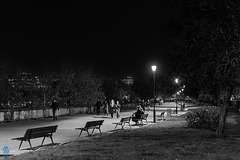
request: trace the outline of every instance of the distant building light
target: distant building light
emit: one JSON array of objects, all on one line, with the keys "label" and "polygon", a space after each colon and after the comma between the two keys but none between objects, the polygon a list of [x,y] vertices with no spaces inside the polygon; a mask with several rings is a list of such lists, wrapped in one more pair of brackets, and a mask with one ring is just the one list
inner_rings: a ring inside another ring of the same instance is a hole
[{"label": "distant building light", "polygon": [[127,76],[127,77],[122,79],[122,82],[128,85],[130,85],[134,83],[134,81],[132,77],[131,76]]}]

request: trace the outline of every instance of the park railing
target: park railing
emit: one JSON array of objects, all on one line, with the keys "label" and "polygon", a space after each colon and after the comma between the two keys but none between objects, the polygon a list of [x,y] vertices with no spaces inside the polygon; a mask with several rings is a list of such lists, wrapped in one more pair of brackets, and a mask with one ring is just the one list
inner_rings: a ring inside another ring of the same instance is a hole
[{"label": "park railing", "polygon": [[[18,121],[25,120],[36,119],[47,118],[52,117],[52,109],[50,108],[39,109],[23,108],[16,108],[14,109],[1,109],[0,112],[0,122]],[[57,112],[56,111],[56,116],[63,116],[70,115],[83,114],[94,113],[94,107],[90,107],[84,106],[86,107],[81,106],[69,107],[61,106]],[[136,104],[134,103],[129,103],[127,104],[123,104],[122,107],[123,110],[128,109],[134,109],[136,108]]]}]

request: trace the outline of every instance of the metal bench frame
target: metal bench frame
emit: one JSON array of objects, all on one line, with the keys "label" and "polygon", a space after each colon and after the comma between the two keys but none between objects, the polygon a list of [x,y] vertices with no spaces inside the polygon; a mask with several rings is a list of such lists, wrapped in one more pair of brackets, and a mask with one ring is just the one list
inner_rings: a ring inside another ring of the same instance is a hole
[{"label": "metal bench frame", "polygon": [[148,124],[147,117],[148,119],[148,114],[142,114],[140,119],[141,123],[142,124],[143,124],[143,120],[147,121],[146,122],[146,124]]},{"label": "metal bench frame", "polygon": [[161,112],[158,116],[157,114],[157,120],[164,120],[164,116],[165,112]]},{"label": "metal bench frame", "polygon": [[125,124],[128,123],[131,129],[131,125],[130,122],[132,117],[125,117],[121,118],[120,122],[113,123],[111,123],[116,125],[114,129],[115,131],[118,125],[122,126],[122,129],[124,129]]},{"label": "metal bench frame", "polygon": [[[98,129],[100,133],[100,136],[102,134],[101,129],[100,130],[102,123],[103,125],[104,120],[99,120],[97,121],[90,121],[86,122],[85,127],[79,128],[74,128],[77,130],[81,130],[79,136],[80,138],[80,136],[82,132],[82,131],[86,131],[88,134],[88,136],[92,135],[95,129]],[[91,129],[92,129],[92,133],[90,135],[88,131],[90,129]]]},{"label": "metal bench frame", "polygon": [[31,149],[33,149],[31,143],[31,139],[39,138],[43,137],[43,139],[41,145],[42,146],[46,137],[49,137],[51,140],[53,145],[54,143],[52,137],[53,133],[55,133],[58,126],[59,125],[54,125],[56,126],[50,126],[34,128],[27,129],[23,137],[14,138],[11,140],[18,140],[22,142],[20,142],[19,151],[21,147],[23,141],[28,141],[29,145],[30,145]]}]

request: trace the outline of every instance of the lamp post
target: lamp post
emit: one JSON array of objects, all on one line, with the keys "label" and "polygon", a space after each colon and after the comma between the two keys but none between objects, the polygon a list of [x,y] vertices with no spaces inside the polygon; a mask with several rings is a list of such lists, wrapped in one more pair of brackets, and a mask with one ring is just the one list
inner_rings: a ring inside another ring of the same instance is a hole
[{"label": "lamp post", "polygon": [[[176,106],[176,114],[178,114],[178,110],[177,101],[177,94],[175,94],[175,98]],[[179,81],[177,77],[175,80],[176,85],[177,84],[178,84]]]},{"label": "lamp post", "polygon": [[153,116],[153,120],[155,124],[156,120],[156,116],[155,103],[155,72],[157,68],[158,67],[154,65],[152,66],[151,66],[153,73],[153,84],[154,82],[153,89],[154,103]]}]

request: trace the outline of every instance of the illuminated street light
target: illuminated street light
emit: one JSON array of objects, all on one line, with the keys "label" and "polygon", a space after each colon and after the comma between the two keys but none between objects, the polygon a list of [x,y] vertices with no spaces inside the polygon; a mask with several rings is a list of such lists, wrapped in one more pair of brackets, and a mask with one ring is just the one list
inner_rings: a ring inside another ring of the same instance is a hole
[{"label": "illuminated street light", "polygon": [[178,84],[179,81],[177,77],[175,80],[176,85],[177,84]]},{"label": "illuminated street light", "polygon": [[[177,95],[179,95],[179,93],[178,91],[176,95],[175,95],[176,109],[176,115],[178,112],[177,99]],[[177,77],[175,80],[176,85],[177,83],[178,85],[179,80]]]},{"label": "illuminated street light", "polygon": [[157,68],[158,67],[154,65],[152,66],[151,66],[153,73],[154,89],[153,89],[154,103],[153,116],[153,120],[155,124],[156,121],[156,116],[155,103],[155,72]]}]

